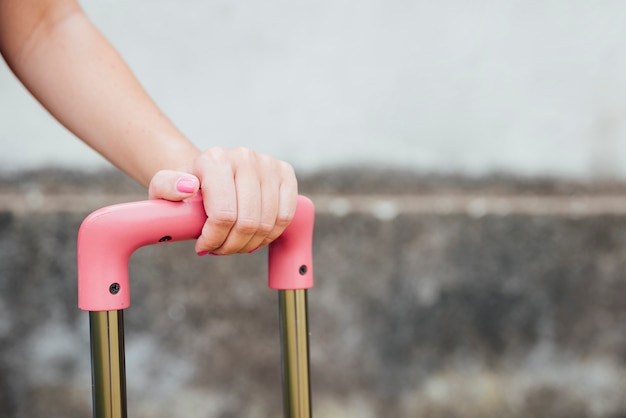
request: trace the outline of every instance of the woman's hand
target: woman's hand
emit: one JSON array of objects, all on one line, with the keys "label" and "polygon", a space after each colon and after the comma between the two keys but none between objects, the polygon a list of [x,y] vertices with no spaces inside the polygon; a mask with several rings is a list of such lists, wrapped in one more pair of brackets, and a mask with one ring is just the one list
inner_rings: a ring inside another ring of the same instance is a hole
[{"label": "woman's hand", "polygon": [[195,250],[200,255],[208,254],[221,255],[252,252],[276,239],[290,223],[294,215],[297,201],[297,182],[293,169],[289,164],[246,148],[227,149],[214,146],[203,152],[185,167],[178,171],[164,170],[157,172],[152,179],[149,186],[149,195],[151,199],[161,198],[173,201],[178,201],[191,197],[201,188],[205,208],[208,218],[196,243]]}]

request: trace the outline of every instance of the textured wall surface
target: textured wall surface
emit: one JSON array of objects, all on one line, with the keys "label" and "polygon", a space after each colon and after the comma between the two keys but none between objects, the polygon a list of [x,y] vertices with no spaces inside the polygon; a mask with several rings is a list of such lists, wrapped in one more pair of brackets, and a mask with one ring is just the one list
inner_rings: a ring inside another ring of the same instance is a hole
[{"label": "textured wall surface", "polygon": [[[342,171],[301,178],[301,189],[318,203],[314,250],[316,285],[309,294],[314,413],[318,417],[483,417],[617,418],[626,416],[626,364],[626,196],[623,185],[588,185],[535,180],[427,178],[405,174]],[[276,294],[265,287],[266,252],[234,257],[196,257],[190,241],[142,248],[131,259],[132,306],[125,312],[129,403],[132,417],[276,417],[281,415]],[[80,174],[45,172],[0,179],[0,409],[2,417],[82,417],[90,415],[90,371],[87,315],[76,308],[75,236],[81,220],[101,203],[141,198],[141,191],[116,174],[87,177]]]}]

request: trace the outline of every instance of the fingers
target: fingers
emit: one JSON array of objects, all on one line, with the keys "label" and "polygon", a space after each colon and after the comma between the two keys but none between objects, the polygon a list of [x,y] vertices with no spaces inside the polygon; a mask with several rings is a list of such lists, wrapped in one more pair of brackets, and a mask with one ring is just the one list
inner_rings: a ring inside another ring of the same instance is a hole
[{"label": "fingers", "polygon": [[191,197],[201,188],[207,219],[195,246],[196,253],[221,255],[252,252],[261,247],[269,244],[280,235],[293,219],[297,202],[297,183],[294,171],[289,164],[245,148],[227,149],[216,147],[209,149],[202,153],[187,167],[181,171],[167,170],[159,171],[152,179],[149,186],[149,195],[151,199],[160,198],[175,201],[179,201]]},{"label": "fingers", "polygon": [[232,164],[226,154],[220,149],[214,149],[203,154],[194,162],[194,172],[198,173],[202,183],[202,193],[204,205],[207,216],[207,220],[203,228],[201,235],[196,242],[195,249],[197,253],[214,252],[221,248],[238,218],[238,202]]},{"label": "fingers", "polygon": [[196,176],[185,172],[169,170],[161,170],[155,174],[149,185],[149,199],[165,199],[173,201],[179,201],[191,197],[199,190],[200,182]]},{"label": "fingers", "polygon": [[298,190],[296,177],[292,167],[286,163],[281,163],[282,180],[278,191],[276,217],[274,222],[274,226],[270,232],[261,243],[261,247],[267,245],[280,236],[285,229],[291,222],[295,214],[297,206]]},{"label": "fingers", "polygon": [[265,155],[256,153],[246,148],[231,149],[211,148],[196,159],[193,171],[201,181],[205,208],[208,218],[195,248],[198,253],[210,253],[220,255],[251,252],[271,242],[282,233],[293,217],[297,200],[297,184],[294,172],[290,165]]}]

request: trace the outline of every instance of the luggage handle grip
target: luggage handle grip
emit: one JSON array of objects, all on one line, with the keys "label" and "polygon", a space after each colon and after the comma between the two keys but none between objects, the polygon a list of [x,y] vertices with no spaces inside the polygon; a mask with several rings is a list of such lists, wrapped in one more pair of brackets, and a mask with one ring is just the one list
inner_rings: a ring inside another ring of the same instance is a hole
[{"label": "luggage handle grip", "polygon": [[[78,303],[80,309],[88,311],[107,311],[125,309],[130,305],[130,292],[128,274],[128,262],[134,251],[141,247],[148,245],[195,239],[199,236],[207,218],[201,194],[181,202],[174,202],[162,200],[149,200],[113,205],[97,210],[89,215],[81,224],[78,235],[77,249],[78,271]],[[312,240],[315,209],[311,200],[299,195],[294,219],[281,236],[270,244],[268,255],[268,284],[270,288],[280,290],[294,290],[311,288],[313,284]]]}]

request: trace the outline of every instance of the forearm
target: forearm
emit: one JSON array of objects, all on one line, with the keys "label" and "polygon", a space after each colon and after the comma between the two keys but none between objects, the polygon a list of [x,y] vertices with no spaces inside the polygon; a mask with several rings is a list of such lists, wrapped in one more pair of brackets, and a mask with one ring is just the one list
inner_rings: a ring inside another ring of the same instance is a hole
[{"label": "forearm", "polygon": [[179,201],[193,196],[201,186],[207,221],[196,243],[196,251],[199,255],[210,253],[217,255],[252,252],[279,237],[294,216],[297,199],[297,181],[291,165],[244,148],[232,149],[212,147],[202,153],[182,135],[154,104],[118,54],[87,19],[76,0],[0,0],[0,52],[17,76],[32,93],[62,124],[124,171],[149,188],[150,197]]},{"label": "forearm", "polygon": [[147,185],[152,177],[158,170],[168,168],[174,169],[191,160],[197,155],[198,151],[162,113],[152,101],[115,50],[80,11],[70,13],[46,28],[41,28],[32,35],[38,39],[29,39],[29,46],[12,55],[5,53],[5,57],[15,73],[36,98],[67,128],[114,164],[141,183]]}]

